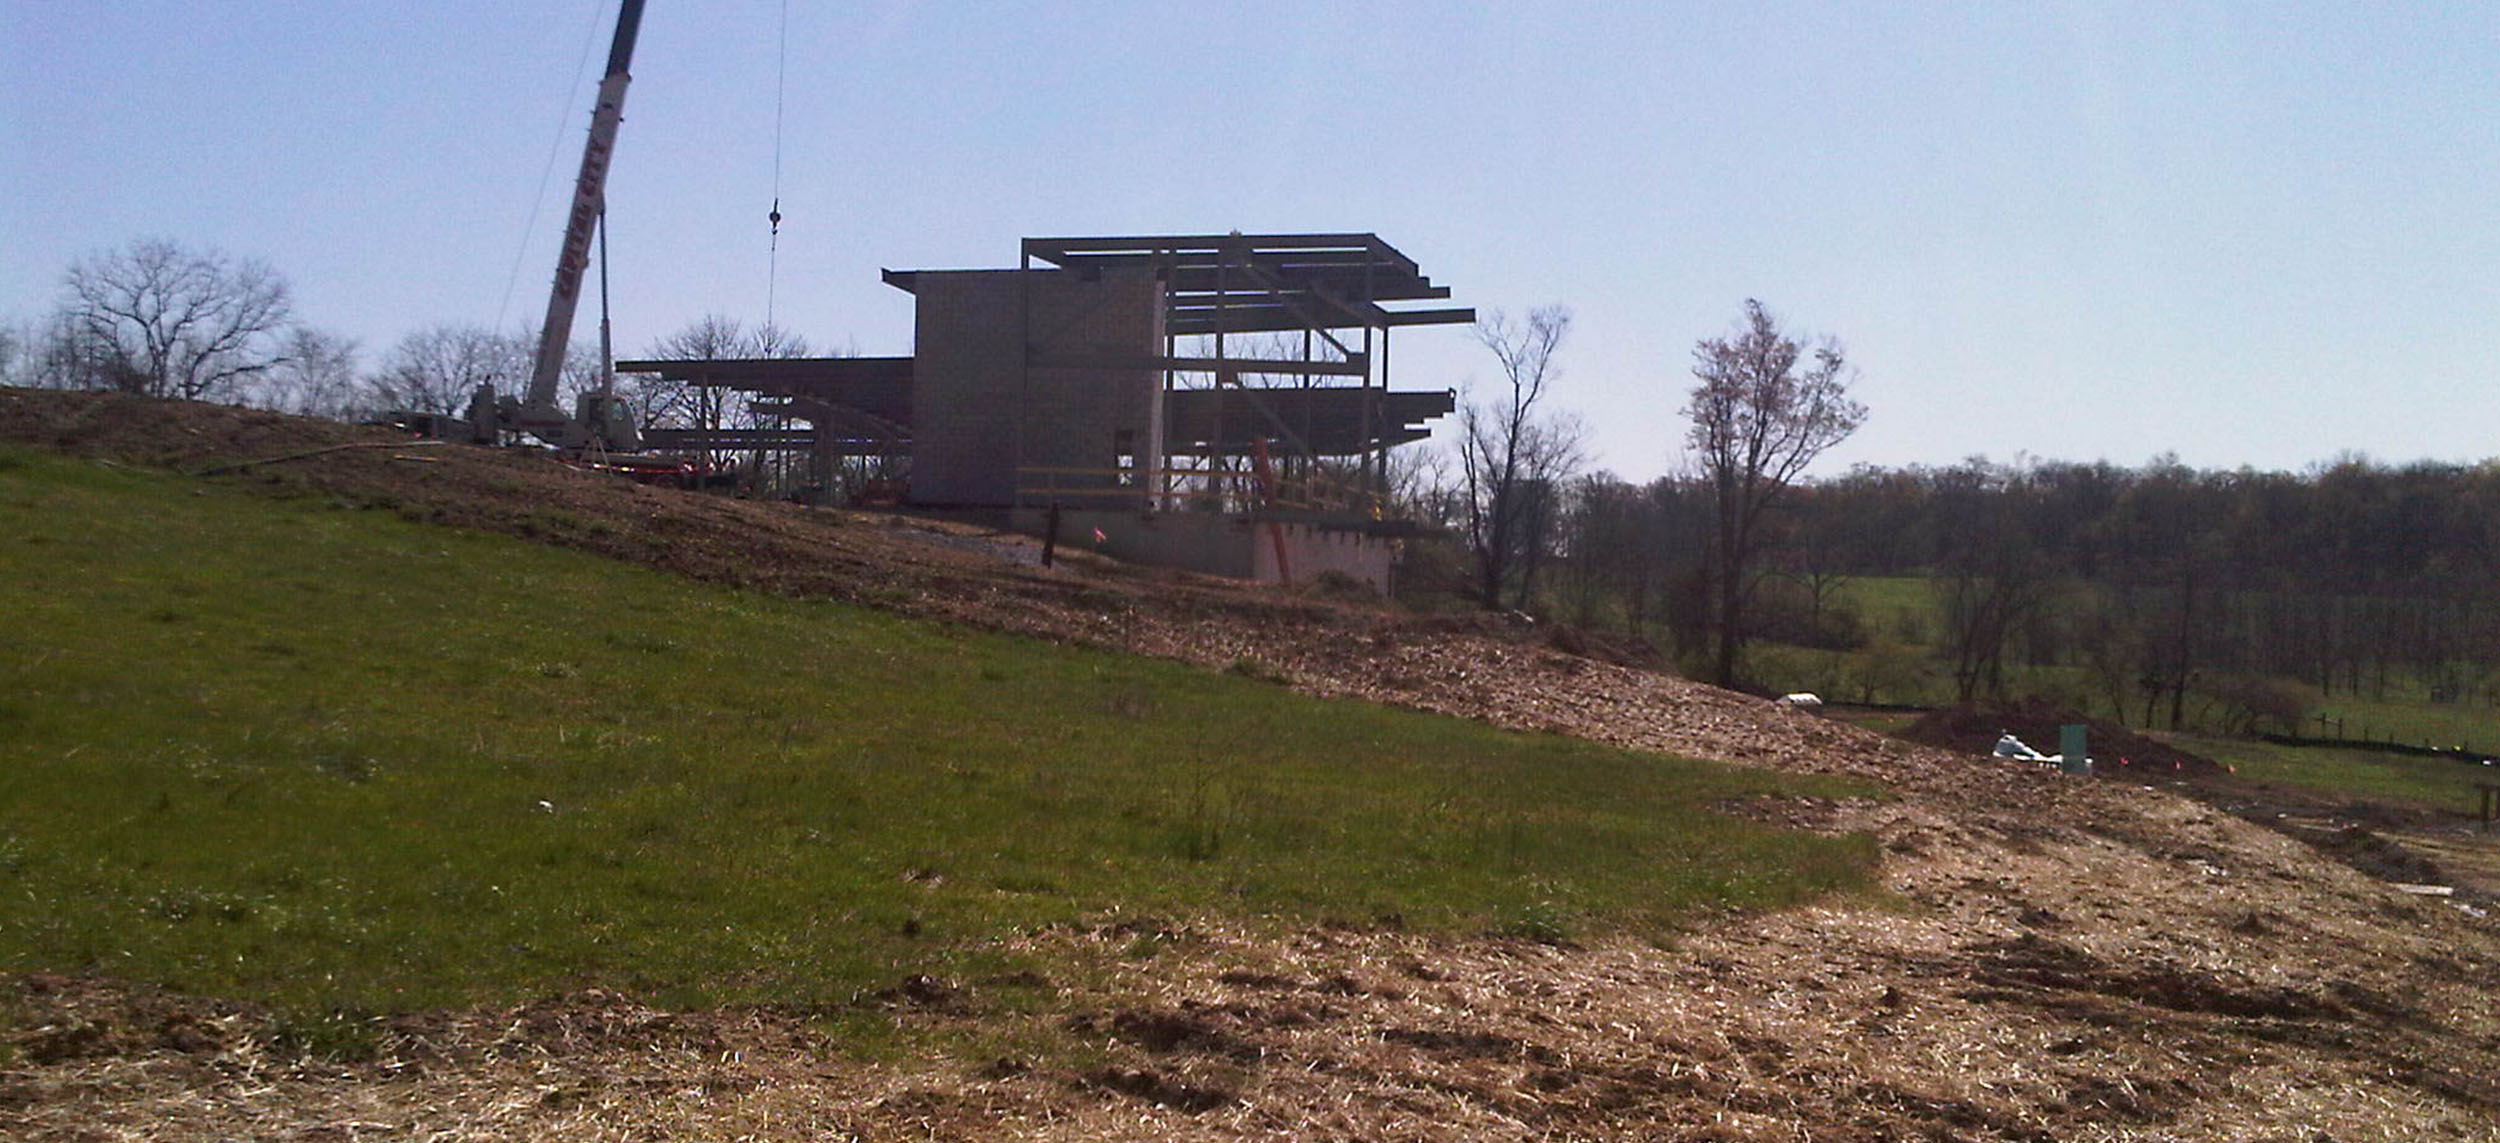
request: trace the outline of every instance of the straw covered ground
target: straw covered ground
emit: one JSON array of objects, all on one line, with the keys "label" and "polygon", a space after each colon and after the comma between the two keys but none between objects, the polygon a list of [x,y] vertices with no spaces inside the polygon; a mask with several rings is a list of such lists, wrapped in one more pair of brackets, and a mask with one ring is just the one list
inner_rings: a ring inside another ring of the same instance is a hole
[{"label": "straw covered ground", "polygon": [[[516,1008],[403,1014],[370,1031],[375,1050],[349,1062],[297,1050],[249,1006],[91,978],[36,975],[0,983],[0,1136],[33,1139],[921,1139],[2319,1139],[2500,1139],[2500,935],[2486,898],[2409,895],[2291,839],[2172,793],[2116,781],[2083,781],[1910,744],[1657,673],[1562,653],[1532,631],[1491,621],[1435,619],[1079,558],[1041,570],[1018,541],[971,530],[629,487],[517,453],[405,445],[358,430],[206,406],[0,390],[0,437],[113,461],[195,472],[253,458],[298,457],[207,477],[348,499],[418,518],[541,538],[708,579],[1263,673],[1291,685],[1732,763],[1863,776],[1893,791],[1887,798],[1759,800],[1726,808],[1807,829],[1869,832],[1882,844],[1881,894],[1783,912],[1705,918],[1669,940],[1584,943],[1419,935],[1386,923],[1260,931],[1192,917],[1125,917],[1012,938],[1108,970],[1072,978],[904,979],[856,1004],[916,1049],[879,1059],[819,1050],[820,1010],[662,1011],[599,989]],[[1008,998],[1048,995],[1049,1027],[1034,1027]]]}]

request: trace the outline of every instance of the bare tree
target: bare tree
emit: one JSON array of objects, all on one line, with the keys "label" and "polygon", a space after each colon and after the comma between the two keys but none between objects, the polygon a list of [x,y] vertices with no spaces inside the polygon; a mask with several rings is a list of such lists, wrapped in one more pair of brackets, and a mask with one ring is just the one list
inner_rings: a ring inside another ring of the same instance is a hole
[{"label": "bare tree", "polygon": [[1703,340],[1696,344],[1694,374],[1699,381],[1684,412],[1693,422],[1687,438],[1716,497],[1716,529],[1712,577],[1716,631],[1714,682],[1732,686],[1745,636],[1746,607],[1755,582],[1766,514],[1815,457],[1853,432],[1865,420],[1866,408],[1846,395],[1852,376],[1840,345],[1829,337],[1817,339],[1811,349],[1783,333],[1759,300],[1746,300],[1744,317],[1730,336]]},{"label": "bare tree", "polygon": [[165,239],[143,239],[122,250],[96,253],[74,263],[67,272],[62,310],[89,373],[79,383],[154,396],[201,399],[223,395],[269,369],[280,356],[275,345],[291,311],[289,287],[265,262],[234,259],[216,250],[191,250]]},{"label": "bare tree", "polygon": [[363,408],[368,402],[358,374],[357,359],[360,347],[357,340],[299,324],[285,331],[278,360],[253,388],[252,402],[284,413],[349,421],[364,413],[380,411]]},{"label": "bare tree", "polygon": [[[689,428],[710,431],[754,426],[756,418],[740,404],[741,394],[727,388],[699,386],[650,374],[620,376],[619,387],[639,415],[643,428]],[[679,361],[806,357],[812,350],[806,338],[771,322],[749,329],[739,319],[709,313],[654,341],[646,355],[652,359]],[[726,463],[725,453],[706,456],[713,463]]]},{"label": "bare tree", "polygon": [[64,387],[52,377],[52,361],[61,338],[59,333],[67,327],[58,313],[45,319],[17,321],[0,324],[0,386],[39,388]]},{"label": "bare tree", "polygon": [[1628,611],[1632,593],[1622,573],[1627,566],[1638,567],[1641,546],[1630,539],[1635,529],[1639,491],[1610,472],[1603,471],[1573,479],[1567,487],[1565,507],[1557,539],[1567,560],[1562,569],[1562,602],[1573,623],[1584,629],[1597,628],[1604,605],[1611,600],[1623,603]]},{"label": "bare tree", "polygon": [[1950,664],[1958,702],[1970,702],[1984,691],[1989,697],[2005,698],[2004,667],[2010,642],[2050,610],[2059,589],[2057,565],[2030,530],[2041,515],[2031,470],[1974,459],[1937,475],[1934,512],[1946,537],[1930,579],[1942,621],[1943,652]]},{"label": "bare tree", "polygon": [[[639,415],[643,429],[674,427],[716,430],[725,426],[727,390],[665,379],[653,373],[620,376],[619,387]],[[740,321],[723,315],[710,313],[652,342],[647,356],[660,360],[711,360],[745,357],[749,339]]]},{"label": "bare tree", "polygon": [[1504,606],[1507,591],[1514,607],[1525,607],[1533,589],[1534,572],[1556,518],[1556,485],[1580,464],[1585,428],[1571,417],[1549,415],[1541,406],[1558,372],[1554,359],[1569,331],[1572,315],[1562,306],[1533,308],[1522,322],[1496,311],[1475,326],[1476,339],[1494,354],[1502,370],[1501,387],[1488,402],[1467,401],[1460,411],[1459,459],[1464,531],[1475,567],[1477,595],[1489,609]]},{"label": "bare tree", "polygon": [[1449,457],[1446,452],[1434,449],[1389,450],[1383,461],[1386,497],[1394,515],[1415,520],[1430,527],[1445,528],[1455,526],[1459,520],[1458,499],[1448,472]]},{"label": "bare tree", "polygon": [[533,353],[526,337],[501,334],[480,325],[447,323],[421,328],[403,336],[390,350],[373,382],[380,404],[389,409],[457,416],[465,412],[476,387],[491,383],[507,391],[530,375]]},{"label": "bare tree", "polygon": [[30,327],[16,324],[0,325],[0,386],[25,386],[30,376],[36,340]]},{"label": "bare tree", "polygon": [[19,383],[34,388],[59,389],[123,389],[127,367],[110,345],[97,344],[85,332],[66,307],[56,310],[40,327],[31,328],[32,339],[21,363]]},{"label": "bare tree", "polygon": [[[804,335],[774,323],[768,322],[758,326],[748,335],[746,352],[752,357],[783,359],[806,357],[813,351],[810,342]],[[855,349],[837,348],[827,355],[838,357],[856,356]]]}]

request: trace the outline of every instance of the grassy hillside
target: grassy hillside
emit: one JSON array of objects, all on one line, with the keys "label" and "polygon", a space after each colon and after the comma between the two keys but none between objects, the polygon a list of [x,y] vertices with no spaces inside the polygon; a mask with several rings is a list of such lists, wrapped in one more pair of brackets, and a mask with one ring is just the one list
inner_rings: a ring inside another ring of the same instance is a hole
[{"label": "grassy hillside", "polygon": [[1532,935],[1660,931],[1697,906],[1774,906],[1867,881],[1872,843],[1786,833],[1707,811],[1720,798],[1831,787],[1297,694],[1251,679],[904,620],[872,611],[719,590],[553,548],[14,449],[0,453],[0,969],[98,972],[308,1010],[405,1008],[504,999],[596,982],[669,1001],[833,1002],[905,974],[1012,970],[996,940],[1041,925],[1153,914],[1318,919]]},{"label": "grassy hillside", "polygon": [[2446,759],[2339,748],[2282,746],[2260,741],[2184,735],[2177,738],[2180,746],[2230,764],[2242,779],[2280,784],[2357,799],[2410,804],[2462,814],[2479,812],[2481,785],[2500,781],[2500,775],[2492,768]]},{"label": "grassy hillside", "polygon": [[[2427,687],[2410,683],[2392,688],[2385,699],[2340,692],[2321,700],[2317,713],[2342,721],[2341,732],[2349,737],[2445,748],[2461,746],[2483,751],[2500,751],[2500,709],[2481,702],[2433,703],[2427,697]],[[2303,733],[2333,735],[2337,730],[2313,721],[2304,724]]]}]

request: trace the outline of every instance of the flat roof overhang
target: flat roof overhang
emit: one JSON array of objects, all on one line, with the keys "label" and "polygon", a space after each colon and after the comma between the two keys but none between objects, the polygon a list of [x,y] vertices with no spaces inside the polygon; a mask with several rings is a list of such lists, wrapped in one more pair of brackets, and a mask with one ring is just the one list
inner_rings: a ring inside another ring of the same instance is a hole
[{"label": "flat roof overhang", "polygon": [[[1166,284],[1168,333],[1184,336],[1210,334],[1472,323],[1473,308],[1387,309],[1381,302],[1447,299],[1451,290],[1434,284],[1411,259],[1372,233],[1315,233],[1027,238],[1021,248],[1027,268],[1037,261],[1060,271],[1094,276],[1107,271],[1148,270]],[[882,273],[887,284],[912,293],[918,271],[885,269]]]},{"label": "flat roof overhang", "polygon": [[1372,388],[1318,387],[1262,387],[1172,390],[1165,394],[1165,436],[1167,453],[1172,455],[1245,454],[1261,438],[1316,456],[1345,456],[1424,439],[1431,433],[1424,422],[1453,412],[1456,395],[1450,391],[1386,392]]},{"label": "flat roof overhang", "polygon": [[621,373],[645,373],[700,386],[738,389],[769,397],[804,398],[852,410],[891,424],[909,425],[913,418],[913,359],[909,357],[844,357],[686,360],[619,360],[614,367]]}]

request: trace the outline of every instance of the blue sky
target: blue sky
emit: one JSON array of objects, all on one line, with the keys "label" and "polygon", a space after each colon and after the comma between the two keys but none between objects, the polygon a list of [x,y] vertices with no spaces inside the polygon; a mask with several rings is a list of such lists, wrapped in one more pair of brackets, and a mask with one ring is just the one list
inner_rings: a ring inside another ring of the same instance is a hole
[{"label": "blue sky", "polygon": [[[2500,8],[2478,4],[1178,4],[790,3],[776,316],[824,345],[907,352],[910,299],[878,282],[877,269],[1010,264],[1022,235],[1376,230],[1478,308],[1569,304],[1579,317],[1555,400],[1588,419],[1599,464],[1641,478],[1676,463],[1692,342],[1728,330],[1746,297],[1849,346],[1872,419],[1825,463],[1947,463],[1978,453],[2137,463],[2167,451],[2196,466],[2297,468],[2351,449],[2391,460],[2499,455],[2500,395],[2489,353],[2500,299]],[[614,0],[400,4],[0,0],[0,245],[0,319],[40,315],[73,257],[153,234],[266,259],[292,280],[304,320],[361,338],[371,361],[402,333],[436,321],[535,322]],[[763,316],[781,0],[650,0],[609,194],[619,344],[631,350],[705,312]],[[1402,387],[1458,386],[1492,371],[1461,330],[1401,332],[1394,360]]]}]

